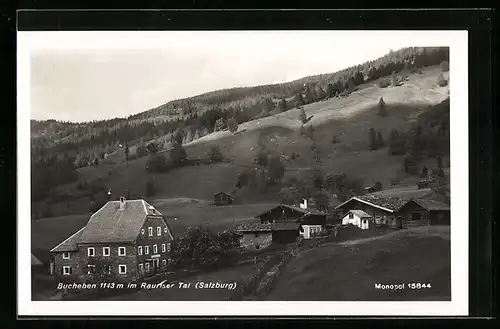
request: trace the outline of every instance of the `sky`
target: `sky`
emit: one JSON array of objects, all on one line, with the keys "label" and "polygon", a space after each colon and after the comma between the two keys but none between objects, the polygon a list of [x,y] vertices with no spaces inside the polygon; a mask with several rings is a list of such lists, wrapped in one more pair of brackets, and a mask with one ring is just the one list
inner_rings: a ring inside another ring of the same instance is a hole
[{"label": "sky", "polygon": [[111,35],[104,33],[89,35],[58,34],[56,38],[46,38],[42,46],[30,52],[30,90],[31,118],[39,120],[50,119],[78,122],[123,117],[153,108],[172,100],[188,97],[219,89],[270,84],[290,81],[311,75],[330,73],[380,57],[392,50],[410,46],[419,46],[410,37],[392,32],[372,34],[368,32],[312,31],[262,32],[168,32],[152,35]]}]

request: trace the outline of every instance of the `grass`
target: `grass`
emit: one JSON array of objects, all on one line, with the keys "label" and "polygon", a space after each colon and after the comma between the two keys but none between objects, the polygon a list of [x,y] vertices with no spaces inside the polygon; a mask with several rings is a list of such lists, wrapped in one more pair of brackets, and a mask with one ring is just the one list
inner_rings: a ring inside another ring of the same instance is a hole
[{"label": "grass", "polygon": [[[303,252],[290,262],[280,278],[277,285],[266,300],[293,301],[297,300],[308,301],[404,301],[427,300],[451,300],[450,280],[451,276],[449,227],[431,227],[428,232],[426,227],[407,231],[399,231],[385,235],[365,239],[355,242],[332,243]],[[431,288],[417,290],[407,289],[394,291],[375,289],[375,284],[413,283],[431,283]]]}]

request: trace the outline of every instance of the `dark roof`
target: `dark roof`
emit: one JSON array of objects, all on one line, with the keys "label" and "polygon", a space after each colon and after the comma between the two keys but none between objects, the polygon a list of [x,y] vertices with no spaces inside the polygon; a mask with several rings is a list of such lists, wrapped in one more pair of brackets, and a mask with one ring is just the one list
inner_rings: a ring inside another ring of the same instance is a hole
[{"label": "dark roof", "polygon": [[221,195],[221,194],[226,195],[230,197],[232,196],[228,193],[224,192],[217,192],[219,193],[215,193],[214,196]]},{"label": "dark roof", "polygon": [[74,251],[78,250],[77,243],[80,238],[83,231],[85,227],[82,227],[82,228],[69,237],[51,250],[51,252],[61,252]]},{"label": "dark roof", "polygon": [[384,210],[392,212],[397,211],[404,205],[406,204],[408,200],[403,198],[395,197],[381,197],[373,195],[366,195],[362,196],[357,196],[353,197],[345,202],[336,207],[336,209],[341,207],[346,204],[354,200],[371,205],[375,207],[380,208]]},{"label": "dark roof", "polygon": [[313,209],[307,208],[309,209],[303,209],[299,207],[283,204],[279,204],[272,208],[255,216],[256,217],[260,217],[278,208],[287,208],[303,214],[306,215],[319,215],[326,216],[326,213]]},{"label": "dark roof", "polygon": [[[126,200],[125,206],[125,210],[119,210],[120,201],[111,201],[107,203],[95,213],[91,217],[85,226],[50,251],[55,252],[73,251],[77,250],[77,244],[84,243],[126,242],[133,242],[137,237],[148,216],[152,217],[157,216],[161,218],[162,214],[144,200]],[[166,221],[165,222],[169,230],[170,238],[173,239],[170,227]]]},{"label": "dark roof", "polygon": [[276,223],[272,224],[272,230],[275,231],[290,231],[297,230],[299,229],[301,225],[300,223],[290,222],[274,222]]},{"label": "dark roof", "polygon": [[270,232],[272,229],[272,224],[268,223],[262,224],[259,222],[255,222],[253,223],[248,223],[240,225],[237,229],[238,232]]},{"label": "dark roof", "polygon": [[428,199],[413,199],[413,201],[425,209],[429,211],[448,210],[450,210],[450,206],[440,201]]}]

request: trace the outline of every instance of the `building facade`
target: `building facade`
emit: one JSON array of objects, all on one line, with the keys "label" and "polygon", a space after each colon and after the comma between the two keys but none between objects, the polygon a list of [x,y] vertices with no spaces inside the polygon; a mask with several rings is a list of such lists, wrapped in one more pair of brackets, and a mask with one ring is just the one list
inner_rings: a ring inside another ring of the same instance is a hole
[{"label": "building facade", "polygon": [[122,282],[141,281],[145,276],[153,275],[166,269],[169,260],[170,244],[174,238],[168,224],[160,212],[143,200],[127,200],[121,197],[120,201],[110,201],[95,213],[91,217],[85,226],[51,250],[50,272],[62,282],[91,282],[102,281]]},{"label": "building facade", "polygon": [[368,214],[364,211],[355,209],[356,210],[351,210],[347,212],[347,213],[343,215],[341,221],[342,225],[354,225],[364,230],[369,229],[373,227],[373,217]]}]

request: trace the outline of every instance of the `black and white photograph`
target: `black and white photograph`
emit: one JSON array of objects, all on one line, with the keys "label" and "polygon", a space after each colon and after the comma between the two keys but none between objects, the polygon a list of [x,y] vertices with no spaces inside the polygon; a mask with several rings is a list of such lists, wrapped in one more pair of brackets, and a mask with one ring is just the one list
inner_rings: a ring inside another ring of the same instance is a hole
[{"label": "black and white photograph", "polygon": [[252,315],[460,314],[467,311],[468,214],[467,201],[467,32],[457,31],[233,31],[63,32],[18,32],[18,150],[20,198],[18,224],[19,294],[25,312],[75,315],[111,313],[129,315],[243,314]]}]

